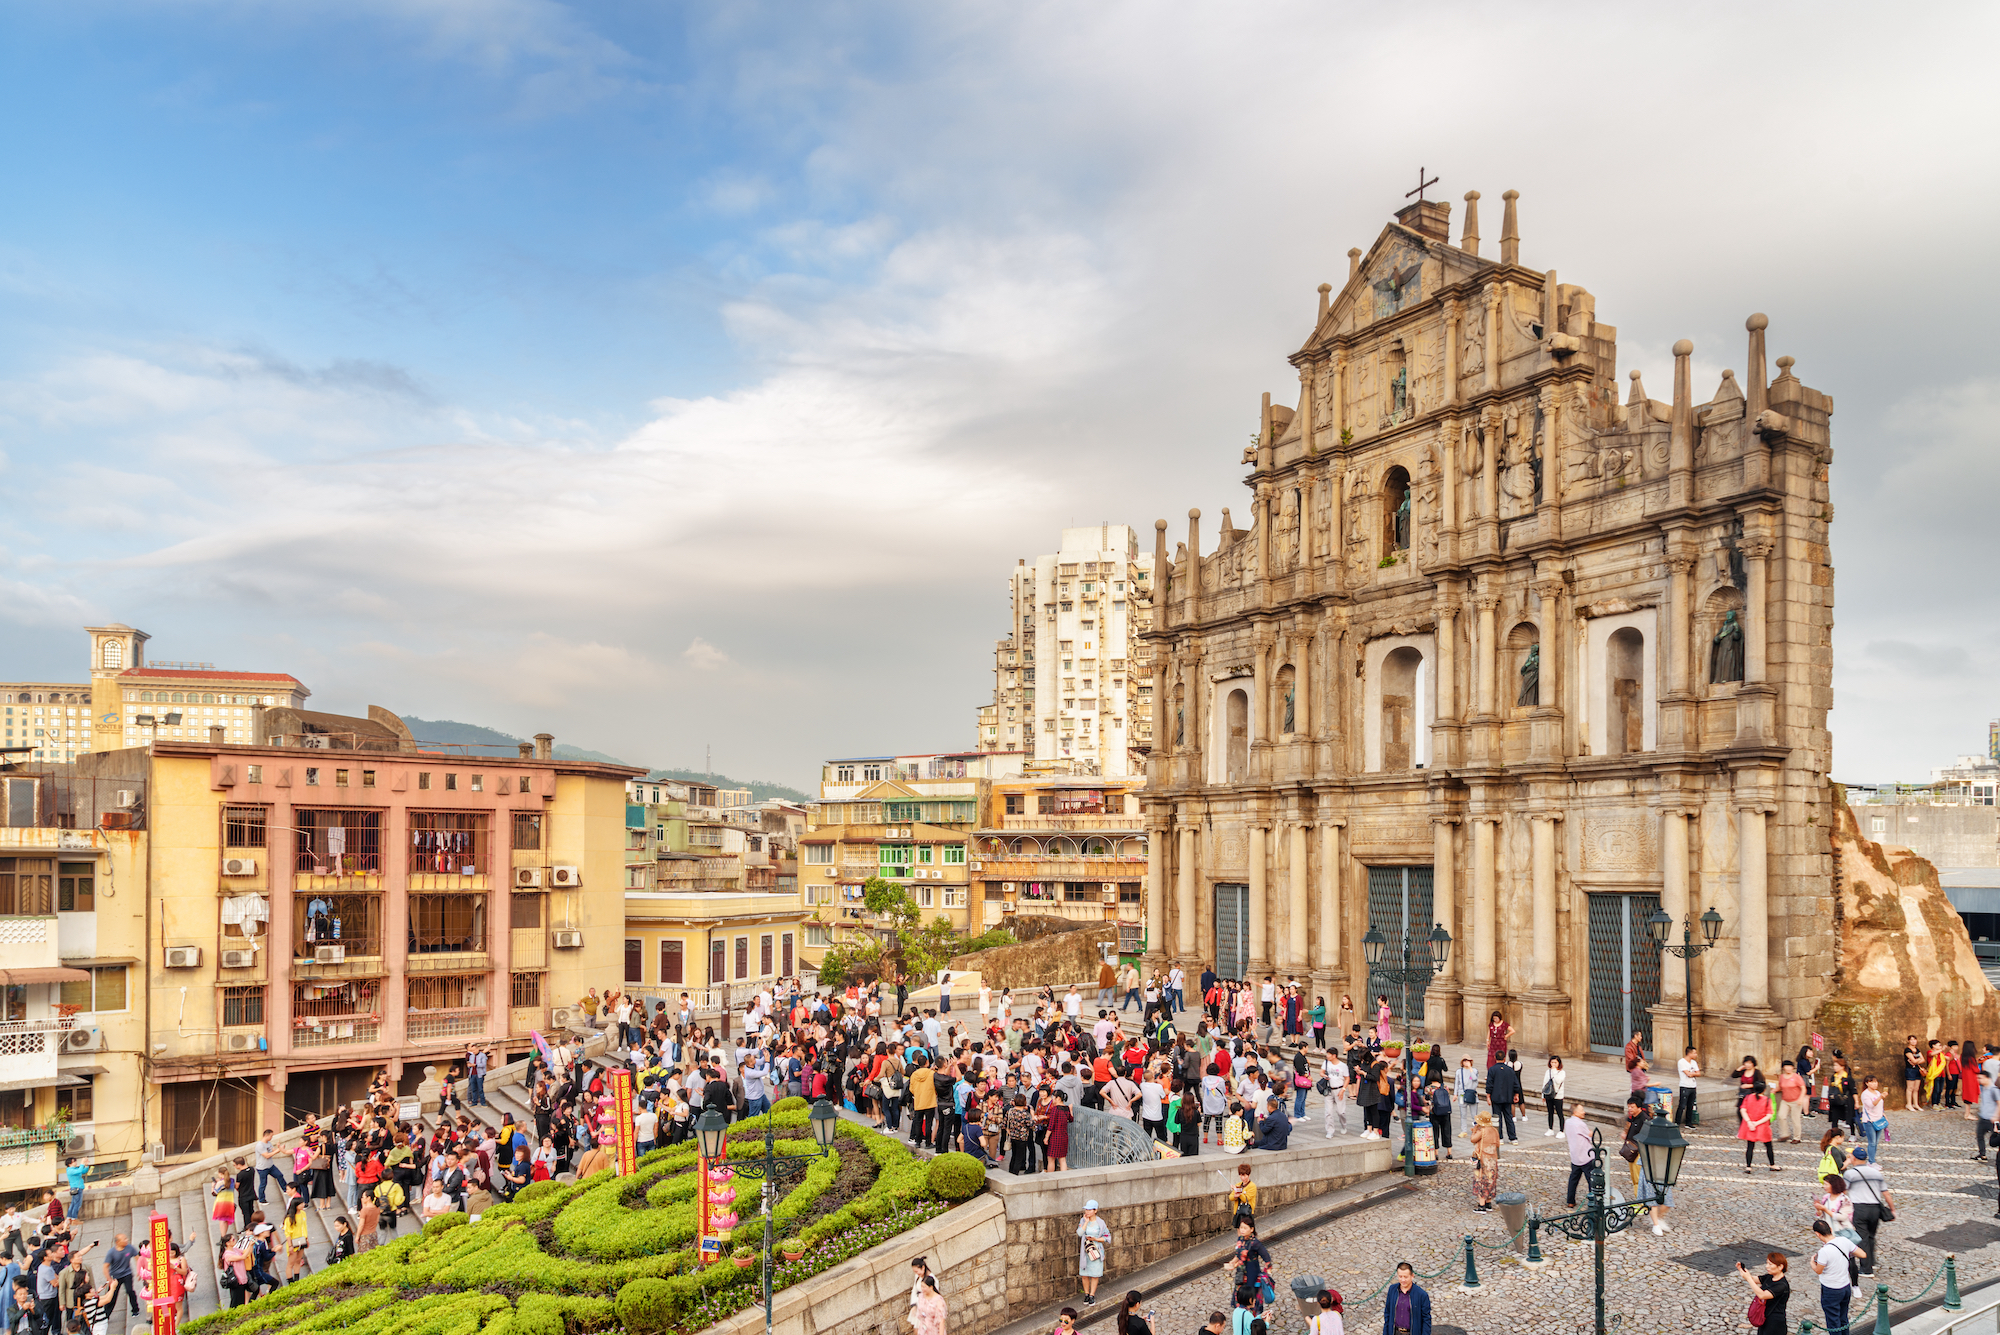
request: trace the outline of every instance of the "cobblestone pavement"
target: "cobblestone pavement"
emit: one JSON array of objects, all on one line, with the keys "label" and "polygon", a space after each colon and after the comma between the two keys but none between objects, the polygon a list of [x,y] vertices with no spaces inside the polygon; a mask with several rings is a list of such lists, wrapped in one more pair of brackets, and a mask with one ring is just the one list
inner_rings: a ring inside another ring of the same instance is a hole
[{"label": "cobblestone pavement", "polygon": [[[1543,1233],[1548,1267],[1530,1272],[1508,1251],[1476,1250],[1482,1290],[1464,1293],[1463,1236],[1496,1246],[1508,1236],[1500,1213],[1474,1213],[1470,1165],[1461,1157],[1399,1197],[1274,1246],[1280,1301],[1271,1311],[1273,1335],[1302,1330],[1285,1284],[1299,1274],[1321,1274],[1349,1300],[1347,1329],[1366,1333],[1381,1324],[1382,1299],[1359,1300],[1389,1279],[1398,1259],[1442,1275],[1428,1280],[1439,1335],[1454,1327],[1473,1335],[1591,1331],[1594,1249]],[[1805,1317],[1821,1320],[1815,1277],[1808,1266],[1812,1190],[1823,1118],[1807,1122],[1813,1141],[1776,1147],[1782,1173],[1769,1173],[1760,1150],[1755,1174],[1743,1174],[1741,1143],[1710,1129],[1695,1130],[1670,1215],[1671,1231],[1657,1238],[1643,1223],[1606,1243],[1606,1297],[1621,1334],[1739,1331],[1749,1295],[1729,1266],[1735,1258],[1779,1250],[1794,1254],[1789,1328]],[[1970,1162],[1972,1125],[1953,1112],[1890,1114],[1892,1142],[1884,1147],[1884,1169],[1898,1204],[1896,1222],[1881,1226],[1879,1280],[1889,1285],[1893,1301],[1915,1297],[1950,1252],[1957,1254],[1961,1287],[2000,1275],[2000,1233],[1993,1166]],[[1502,1146],[1500,1191],[1522,1191],[1544,1216],[1563,1213],[1568,1162],[1564,1142],[1524,1123],[1521,1143]],[[1228,1284],[1218,1270],[1160,1294],[1154,1302],[1159,1335],[1191,1335],[1215,1308],[1228,1309]],[[1626,1165],[1612,1154],[1607,1161],[1611,1185],[1630,1195]],[[1856,1294],[1856,1314],[1874,1289],[1866,1278]],[[1220,1259],[1227,1244],[1212,1243]]]}]

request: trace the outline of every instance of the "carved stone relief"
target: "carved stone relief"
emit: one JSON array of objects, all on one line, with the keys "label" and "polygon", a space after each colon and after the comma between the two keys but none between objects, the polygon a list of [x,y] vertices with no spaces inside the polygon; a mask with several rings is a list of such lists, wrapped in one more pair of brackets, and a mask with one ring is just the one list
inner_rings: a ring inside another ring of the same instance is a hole
[{"label": "carved stone relief", "polygon": [[1657,867],[1657,841],[1654,819],[1650,814],[1630,813],[1592,813],[1583,815],[1580,832],[1581,870],[1587,872],[1650,873]]}]

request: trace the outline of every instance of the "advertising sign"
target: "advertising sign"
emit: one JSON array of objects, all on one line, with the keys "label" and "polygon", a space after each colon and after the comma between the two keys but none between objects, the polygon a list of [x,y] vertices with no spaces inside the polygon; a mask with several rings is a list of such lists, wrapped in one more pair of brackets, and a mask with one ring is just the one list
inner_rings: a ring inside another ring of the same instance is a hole
[{"label": "advertising sign", "polygon": [[628,1068],[613,1071],[613,1126],[615,1139],[617,1168],[620,1176],[630,1175],[636,1170],[636,1144],[634,1124],[632,1073]]},{"label": "advertising sign", "polygon": [[172,1266],[170,1223],[166,1216],[155,1213],[149,1218],[151,1305],[153,1309],[152,1326],[155,1335],[175,1335],[177,1324],[178,1285]]}]

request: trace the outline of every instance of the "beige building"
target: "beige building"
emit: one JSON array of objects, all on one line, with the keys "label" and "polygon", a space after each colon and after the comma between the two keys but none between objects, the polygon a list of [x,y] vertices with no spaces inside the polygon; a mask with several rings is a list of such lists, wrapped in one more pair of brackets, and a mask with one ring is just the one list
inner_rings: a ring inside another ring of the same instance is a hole
[{"label": "beige building", "polygon": [[1116,921],[1129,928],[1126,950],[1137,952],[1142,939],[1142,893],[1148,858],[1147,837],[1141,814],[1140,779],[1109,780],[1069,777],[1023,777],[993,781],[985,796],[982,820],[972,839],[971,867],[976,909],[974,931],[1005,925],[1017,913],[1087,921]]},{"label": "beige building", "polygon": [[[1162,584],[1150,666],[1162,712],[1146,793],[1150,848],[1148,934],[1156,954],[1233,973],[1312,972],[1318,991],[1371,992],[1360,939],[1373,923],[1394,939],[1442,924],[1456,940],[1450,968],[1410,1005],[1433,1034],[1477,1036],[1494,1008],[1513,1020],[1522,1052],[1615,1051],[1636,1027],[1668,1054],[1681,1046],[1682,969],[1646,944],[1646,921],[1657,905],[1677,923],[1713,905],[1725,921],[1720,947],[1695,964],[1698,1043],[1711,1062],[1798,1047],[1831,980],[1835,947],[1827,834],[1832,577],[1827,548],[1830,397],[1802,385],[1785,356],[1767,373],[1764,315],[1749,317],[1747,361],[1698,402],[1686,342],[1677,343],[1670,402],[1651,399],[1634,371],[1622,395],[1615,328],[1598,321],[1591,292],[1521,263],[1514,192],[1508,192],[1497,260],[1481,253],[1475,212],[1453,245],[1441,203],[1404,208],[1335,289],[1322,285],[1315,327],[1290,359],[1300,383],[1295,407],[1265,403],[1256,445],[1245,452],[1252,522],[1204,550],[1197,512]],[[1155,568],[1169,566],[1164,520],[1158,523]]]},{"label": "beige building", "polygon": [[1021,754],[1028,769],[1049,773],[1121,777],[1139,772],[1137,757],[1151,744],[1152,684],[1132,667],[1141,636],[1151,625],[1150,585],[1154,557],[1141,551],[1135,532],[1126,524],[1063,529],[1058,551],[1018,565],[1009,579],[1010,631],[995,644],[993,701],[979,707],[976,731],[980,751]]}]

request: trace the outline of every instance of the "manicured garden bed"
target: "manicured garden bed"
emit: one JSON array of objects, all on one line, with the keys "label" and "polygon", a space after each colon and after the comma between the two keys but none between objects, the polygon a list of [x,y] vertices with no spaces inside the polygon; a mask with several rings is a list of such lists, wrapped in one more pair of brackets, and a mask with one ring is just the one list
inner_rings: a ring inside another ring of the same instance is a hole
[{"label": "manicured garden bed", "polygon": [[[606,1171],[574,1185],[538,1183],[471,1223],[461,1214],[433,1220],[422,1231],[337,1264],[250,1304],[205,1317],[186,1326],[190,1335],[572,1335],[578,1332],[623,1329],[634,1335],[695,1331],[761,1300],[759,1266],[697,1265],[697,1155],[689,1145],[654,1151],[625,1179]],[[813,1276],[946,1211],[984,1182],[976,1162],[957,1154],[921,1162],[897,1139],[843,1122],[837,1128],[833,1154],[780,1181],[773,1211],[773,1238],[804,1242],[799,1259],[785,1262],[774,1253],[774,1291]],[[803,1100],[785,1100],[770,1117],[780,1154],[807,1154],[814,1150]],[[737,1176],[735,1245],[762,1246],[757,1181]],[[762,1158],[764,1117],[731,1125],[730,1160]]]}]

